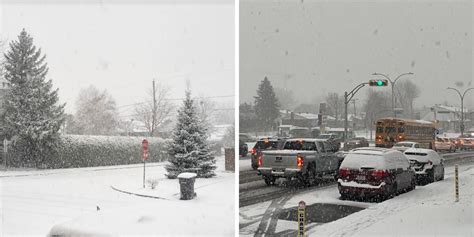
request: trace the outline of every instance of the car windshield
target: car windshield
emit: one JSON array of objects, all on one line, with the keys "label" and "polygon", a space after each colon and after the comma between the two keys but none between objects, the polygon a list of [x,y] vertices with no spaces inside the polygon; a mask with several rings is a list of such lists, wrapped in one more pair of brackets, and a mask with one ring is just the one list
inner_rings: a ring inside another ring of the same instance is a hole
[{"label": "car windshield", "polygon": [[321,139],[327,139],[331,138],[332,135],[330,134],[322,134],[324,135],[320,135],[316,138]]},{"label": "car windshield", "polygon": [[415,152],[406,152],[403,154],[407,155],[418,156],[427,156],[427,153]]},{"label": "car windshield", "polygon": [[398,143],[393,146],[397,147],[412,147],[413,144],[411,143]]},{"label": "car windshield", "polygon": [[278,149],[278,141],[270,141],[264,142],[266,141],[259,141],[255,144],[255,148],[259,150]]},{"label": "car windshield", "polygon": [[284,149],[291,150],[310,150],[315,151],[317,150],[315,142],[296,141],[289,141],[285,143],[284,148]]},{"label": "car windshield", "polygon": [[385,127],[385,133],[391,133],[396,132],[396,128],[394,127]]},{"label": "car windshield", "polygon": [[367,154],[361,154],[349,153],[345,158],[342,163],[341,166],[342,168],[357,169],[365,168],[380,169],[385,169],[385,164],[384,159],[381,155]]}]

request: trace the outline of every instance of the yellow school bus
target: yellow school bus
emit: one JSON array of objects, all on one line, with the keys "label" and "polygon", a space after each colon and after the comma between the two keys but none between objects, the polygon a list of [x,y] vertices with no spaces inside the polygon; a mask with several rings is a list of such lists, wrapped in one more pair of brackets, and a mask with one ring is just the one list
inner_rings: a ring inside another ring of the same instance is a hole
[{"label": "yellow school bus", "polygon": [[432,149],[434,147],[434,143],[436,135],[436,128],[434,123],[429,121],[419,120],[412,120],[397,118],[382,118],[376,121],[376,137],[375,143],[377,147],[385,147],[390,148],[396,143],[402,141],[410,141],[419,143],[421,147],[426,148]]}]

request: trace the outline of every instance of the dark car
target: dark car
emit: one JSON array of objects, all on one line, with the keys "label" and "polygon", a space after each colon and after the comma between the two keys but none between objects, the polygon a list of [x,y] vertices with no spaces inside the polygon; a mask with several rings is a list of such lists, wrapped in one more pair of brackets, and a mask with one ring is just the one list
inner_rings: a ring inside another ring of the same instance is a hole
[{"label": "dark car", "polygon": [[356,148],[363,147],[369,147],[369,143],[368,140],[363,137],[356,137],[347,141],[347,143],[344,148],[345,152],[346,151]]},{"label": "dark car", "polygon": [[255,144],[255,145],[251,151],[251,166],[255,171],[258,167],[258,158],[262,153],[262,151],[271,150],[275,150],[282,149],[283,145],[286,140],[287,139],[281,138],[260,138]]},{"label": "dark car", "polygon": [[339,151],[341,144],[341,142],[339,138],[336,134],[321,134],[316,138],[318,139],[326,141],[331,146],[329,150],[333,152],[335,152]]},{"label": "dark car", "polygon": [[339,169],[338,188],[342,199],[353,197],[380,197],[383,199],[393,196],[403,191],[409,191],[415,189],[416,183],[416,177],[415,172],[410,165],[408,158],[401,152],[396,150],[383,148],[357,148],[348,153],[343,160]]},{"label": "dark car", "polygon": [[246,157],[248,153],[248,146],[245,142],[241,141],[239,141],[239,155],[242,157]]}]

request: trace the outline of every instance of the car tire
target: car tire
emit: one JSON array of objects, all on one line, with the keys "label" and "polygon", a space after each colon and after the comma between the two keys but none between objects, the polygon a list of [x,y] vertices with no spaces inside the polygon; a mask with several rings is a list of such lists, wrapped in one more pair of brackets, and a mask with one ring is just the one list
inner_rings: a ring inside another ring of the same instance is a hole
[{"label": "car tire", "polygon": [[391,187],[391,191],[389,195],[389,199],[390,198],[394,197],[398,195],[398,186],[396,182],[394,182]]},{"label": "car tire", "polygon": [[306,170],[305,174],[301,175],[300,177],[300,181],[306,186],[310,186],[314,184],[315,184],[316,178],[315,168],[313,163],[310,163],[308,166],[307,170]]},{"label": "car tire", "polygon": [[346,194],[340,193],[340,200],[348,200],[349,198],[350,197]]},{"label": "car tire", "polygon": [[442,169],[442,171],[441,175],[438,180],[444,180],[444,176],[445,172],[444,165],[441,165]]},{"label": "car tire", "polygon": [[275,185],[276,178],[272,176],[265,176],[264,179],[266,185],[268,186]]},{"label": "car tire", "polygon": [[436,166],[433,166],[431,170],[428,173],[427,179],[427,183],[434,183],[436,181],[435,170]]},{"label": "car tire", "polygon": [[410,187],[406,190],[409,191],[411,191],[415,189],[416,187],[417,180],[416,177],[413,177],[412,180]]}]

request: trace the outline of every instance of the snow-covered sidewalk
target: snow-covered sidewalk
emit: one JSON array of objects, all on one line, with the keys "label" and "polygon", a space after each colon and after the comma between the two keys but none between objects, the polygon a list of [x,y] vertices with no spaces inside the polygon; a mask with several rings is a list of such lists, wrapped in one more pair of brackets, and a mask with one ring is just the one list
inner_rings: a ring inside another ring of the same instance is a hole
[{"label": "snow-covered sidewalk", "polygon": [[146,174],[147,178],[160,179],[155,190],[148,190],[159,196],[167,196],[166,200],[142,197],[126,194],[113,190],[111,186],[140,189],[142,185],[142,172],[143,167],[139,165],[69,169],[49,171],[42,170],[28,171],[9,171],[7,177],[0,177],[0,236],[45,236],[55,226],[55,233],[79,233],[93,235],[101,234],[112,235],[205,235],[209,234],[219,236],[234,234],[234,216],[228,213],[234,213],[235,188],[235,173],[224,171],[224,156],[217,157],[217,176],[213,178],[196,180],[195,189],[197,196],[194,200],[183,201],[179,200],[179,179],[169,180],[164,178],[165,170],[162,164],[158,163],[147,165]]}]

